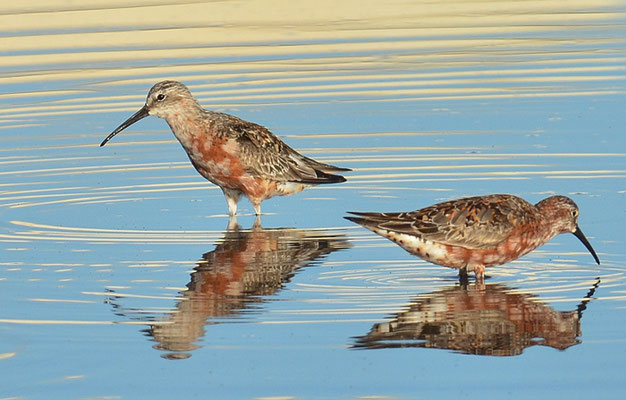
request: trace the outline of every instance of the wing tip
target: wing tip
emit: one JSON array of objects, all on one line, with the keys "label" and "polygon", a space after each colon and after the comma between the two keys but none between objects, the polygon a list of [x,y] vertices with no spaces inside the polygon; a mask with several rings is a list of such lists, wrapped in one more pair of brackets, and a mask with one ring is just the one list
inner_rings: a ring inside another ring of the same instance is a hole
[{"label": "wing tip", "polygon": [[347,181],[347,179],[341,175],[331,174],[324,172],[320,170],[315,170],[316,177],[305,178],[299,179],[298,182],[308,184],[327,184],[342,183]]},{"label": "wing tip", "polygon": [[375,226],[384,221],[384,217],[382,214],[373,212],[361,212],[347,211],[347,213],[354,215],[344,216],[343,218],[367,228]]},{"label": "wing tip", "polygon": [[328,183],[342,183],[347,181],[348,180],[344,177],[340,175],[330,174],[326,174],[328,179]]},{"label": "wing tip", "polygon": [[332,166],[333,167],[327,170],[329,172],[350,172],[353,170],[349,168],[348,168]]},{"label": "wing tip", "polygon": [[347,220],[362,226],[365,226],[367,223],[367,219],[361,217],[349,216],[344,216],[343,218]]}]

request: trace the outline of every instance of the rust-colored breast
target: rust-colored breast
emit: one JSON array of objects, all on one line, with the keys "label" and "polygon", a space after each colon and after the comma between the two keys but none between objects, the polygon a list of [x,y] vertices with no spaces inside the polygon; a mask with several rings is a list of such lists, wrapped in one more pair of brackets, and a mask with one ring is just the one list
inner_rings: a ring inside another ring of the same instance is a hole
[{"label": "rust-colored breast", "polygon": [[470,264],[480,264],[486,267],[494,266],[504,264],[514,260],[530,252],[546,241],[542,231],[541,233],[538,225],[531,224],[517,226],[508,236],[508,237],[495,247],[491,249],[479,249],[471,250],[463,249],[469,256]]},{"label": "rust-colored breast", "polygon": [[239,190],[253,201],[260,201],[278,194],[277,183],[252,174],[244,165],[243,161],[239,158],[238,142],[222,135],[222,137],[215,137],[209,144],[198,140],[192,140],[190,158],[194,166],[205,178],[221,187]]}]

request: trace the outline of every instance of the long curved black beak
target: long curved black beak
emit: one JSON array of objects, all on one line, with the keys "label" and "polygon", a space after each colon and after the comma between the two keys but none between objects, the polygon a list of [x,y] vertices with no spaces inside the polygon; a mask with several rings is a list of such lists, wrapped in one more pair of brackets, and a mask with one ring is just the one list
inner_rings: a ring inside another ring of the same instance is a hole
[{"label": "long curved black beak", "polygon": [[600,265],[600,261],[594,250],[579,227],[577,225],[576,229],[577,228],[575,232],[572,233],[583,243],[583,244],[588,250],[594,258],[598,265],[599,263]]},{"label": "long curved black beak", "polygon": [[119,126],[110,134],[104,139],[100,145],[101,148],[103,146],[116,135],[129,126],[142,119],[149,116],[148,109],[145,104],[141,109],[134,114]]}]

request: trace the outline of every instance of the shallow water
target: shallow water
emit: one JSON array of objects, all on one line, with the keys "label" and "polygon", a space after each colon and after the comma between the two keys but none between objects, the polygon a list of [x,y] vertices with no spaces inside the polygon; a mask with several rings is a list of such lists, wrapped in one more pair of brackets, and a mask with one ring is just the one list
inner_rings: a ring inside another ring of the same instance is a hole
[{"label": "shallow water", "polygon": [[[624,100],[626,71],[624,3],[608,1],[474,2],[394,2],[382,6],[377,2],[211,2],[150,2],[35,2],[1,5],[0,112],[0,315],[0,398],[48,399],[87,398],[388,398],[527,397],[620,398],[623,390],[626,315],[625,254],[624,249],[626,152]],[[251,204],[240,202],[239,231],[228,230],[227,206],[220,190],[197,175],[163,120],[147,117],[100,148],[100,140],[141,106],[151,85],[164,78],[184,81],[204,106],[263,124],[296,149],[321,161],[351,168],[347,183],[309,189],[298,195],[263,202],[262,228],[256,227]],[[487,271],[486,285],[460,285],[454,271],[414,258],[392,243],[341,218],[349,211],[395,211],[416,209],[453,198],[490,193],[512,193],[534,202],[555,193],[571,196],[581,208],[580,225],[603,262],[599,267],[573,235],[563,235],[519,260]]]}]

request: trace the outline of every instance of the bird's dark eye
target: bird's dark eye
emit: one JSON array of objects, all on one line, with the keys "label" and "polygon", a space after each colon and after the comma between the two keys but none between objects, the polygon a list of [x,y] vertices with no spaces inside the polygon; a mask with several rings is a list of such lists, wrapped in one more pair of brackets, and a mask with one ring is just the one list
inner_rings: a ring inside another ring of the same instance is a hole
[{"label": "bird's dark eye", "polygon": [[161,93],[162,94],[158,94],[157,96],[157,100],[159,101],[162,101],[165,97],[165,95]]},{"label": "bird's dark eye", "polygon": [[579,210],[573,210],[571,213],[574,218],[576,218],[577,217],[579,212],[577,211]]}]

